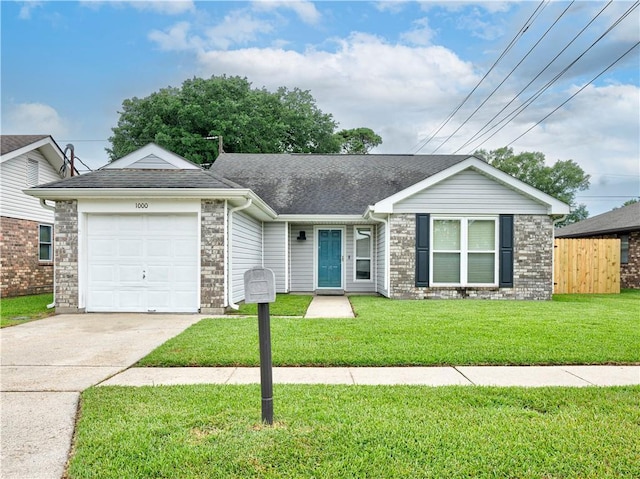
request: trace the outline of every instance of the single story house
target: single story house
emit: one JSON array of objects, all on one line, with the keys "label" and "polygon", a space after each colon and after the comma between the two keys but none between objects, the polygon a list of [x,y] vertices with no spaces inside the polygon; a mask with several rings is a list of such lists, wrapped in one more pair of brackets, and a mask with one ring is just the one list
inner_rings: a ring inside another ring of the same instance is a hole
[{"label": "single story house", "polygon": [[266,266],[275,272],[277,292],[348,293],[377,293],[390,298],[476,298],[549,299],[552,293],[553,223],[569,212],[569,206],[470,155],[337,155],[291,154],[221,154],[208,171],[154,144],[150,144],[92,173],[28,189],[30,196],[56,201],[56,307],[58,311],[148,311],[221,313],[244,299],[243,272],[254,266]]},{"label": "single story house", "polygon": [[590,238],[599,239],[616,238],[620,239],[620,287],[625,288],[640,289],[640,203],[634,203],[572,224],[555,230],[555,237],[560,238]]},{"label": "single story house", "polygon": [[0,135],[1,152],[0,161],[0,297],[9,297],[53,292],[53,241],[54,215],[53,208],[49,209],[43,207],[38,199],[24,194],[23,189],[69,177],[70,170],[64,168],[64,153],[50,135]]}]

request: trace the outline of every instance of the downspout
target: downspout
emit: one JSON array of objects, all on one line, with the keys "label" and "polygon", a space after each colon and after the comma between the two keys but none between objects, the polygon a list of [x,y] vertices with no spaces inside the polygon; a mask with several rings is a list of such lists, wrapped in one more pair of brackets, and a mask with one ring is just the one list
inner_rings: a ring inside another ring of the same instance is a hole
[{"label": "downspout", "polygon": [[228,307],[238,311],[239,305],[235,304],[232,299],[233,293],[233,267],[232,269],[233,261],[233,245],[232,240],[233,218],[233,213],[248,208],[252,203],[252,199],[248,198],[246,203],[235,207],[229,210],[228,221],[228,297]]},{"label": "downspout", "polygon": [[375,217],[373,213],[369,212],[368,217],[372,220],[381,223],[385,225],[385,266],[384,264],[385,282],[384,287],[390,298],[391,293],[390,288],[390,233],[389,228],[388,219],[379,218]]},{"label": "downspout", "polygon": [[[53,302],[47,305],[47,309],[51,309],[55,307],[55,298],[56,286],[55,263],[55,258],[54,256],[54,260],[53,283]],[[55,213],[56,209],[55,206],[52,206],[47,204],[45,199],[41,197],[40,202],[40,204],[42,208],[53,211]]]},{"label": "downspout", "polygon": [[555,227],[556,223],[564,221],[568,215],[562,215],[552,220],[553,235],[552,236],[553,240],[552,259],[552,295],[555,288],[555,263],[556,259],[555,248]]}]

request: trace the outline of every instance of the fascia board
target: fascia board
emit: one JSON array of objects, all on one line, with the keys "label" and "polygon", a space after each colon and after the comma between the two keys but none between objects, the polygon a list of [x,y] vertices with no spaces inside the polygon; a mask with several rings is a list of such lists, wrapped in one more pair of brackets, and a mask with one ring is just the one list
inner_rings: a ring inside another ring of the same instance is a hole
[{"label": "fascia board", "polygon": [[277,216],[277,221],[281,222],[300,223],[337,223],[360,222],[366,221],[362,215],[342,215],[320,214],[312,214],[308,215],[302,214],[282,214]]},{"label": "fascia board", "polygon": [[431,176],[395,194],[376,203],[372,208],[373,212],[387,214],[393,213],[393,208],[394,204],[407,198],[446,179],[467,169],[473,169],[547,206],[548,208],[548,214],[561,215],[570,214],[570,206],[539,190],[523,182],[475,157],[471,157],[463,161]]},{"label": "fascia board", "polygon": [[50,145],[59,154],[60,158],[63,158],[63,154],[58,147],[49,136],[18,149],[12,151],[0,156],[0,163],[4,162],[36,149],[40,148],[46,145]]},{"label": "fascia board", "polygon": [[130,153],[125,156],[103,166],[101,169],[119,169],[124,168],[152,154],[161,158],[179,169],[197,169],[201,168],[188,160],[176,154],[165,149],[154,143],[149,143],[141,148]]}]

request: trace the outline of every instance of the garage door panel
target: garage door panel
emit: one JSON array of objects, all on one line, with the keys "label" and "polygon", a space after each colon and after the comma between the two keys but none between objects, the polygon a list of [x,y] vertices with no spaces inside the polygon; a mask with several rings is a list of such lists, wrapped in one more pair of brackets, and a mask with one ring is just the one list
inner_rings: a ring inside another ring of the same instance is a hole
[{"label": "garage door panel", "polygon": [[89,215],[88,224],[88,278],[87,311],[123,311],[196,312],[198,308],[199,260],[197,215],[99,215]]}]

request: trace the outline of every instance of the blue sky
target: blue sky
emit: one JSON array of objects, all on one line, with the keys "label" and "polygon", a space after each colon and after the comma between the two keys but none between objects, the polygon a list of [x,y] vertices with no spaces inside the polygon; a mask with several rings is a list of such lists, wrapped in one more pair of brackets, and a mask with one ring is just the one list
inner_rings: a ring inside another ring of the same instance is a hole
[{"label": "blue sky", "polygon": [[[608,5],[605,1],[573,2],[408,2],[343,1],[169,2],[141,1],[25,2],[1,1],[1,66],[2,132],[20,134],[51,133],[62,147],[73,142],[77,155],[93,169],[107,163],[105,149],[123,99],[145,96],[165,86],[177,86],[192,76],[245,75],[256,87],[309,89],[324,112],[333,114],[341,128],[370,127],[384,138],[379,153],[415,153],[477,84],[536,10],[534,20],[454,117],[418,152],[471,153],[479,146],[488,150],[511,144],[515,151],[542,151],[549,161],[575,159],[592,178],[592,188],[579,196],[593,216],[640,195],[640,46],[636,48],[545,121],[533,126],[640,40],[640,8],[636,8],[515,119],[480,146],[482,139],[464,144],[512,99],[510,109],[525,102],[539,88],[580,55],[634,4],[617,0]],[[602,10],[599,16],[527,90],[523,88]],[[475,114],[470,115],[504,79],[503,83]]]}]

